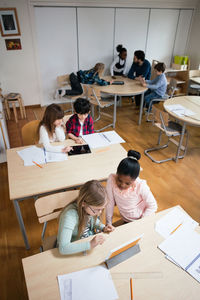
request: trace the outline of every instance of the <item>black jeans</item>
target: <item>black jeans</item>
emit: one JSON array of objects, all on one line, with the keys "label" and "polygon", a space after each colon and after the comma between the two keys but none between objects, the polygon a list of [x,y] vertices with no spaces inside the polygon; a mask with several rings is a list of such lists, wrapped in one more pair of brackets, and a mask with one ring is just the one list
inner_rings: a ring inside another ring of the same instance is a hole
[{"label": "black jeans", "polygon": [[77,76],[73,73],[71,73],[69,79],[70,79],[71,89],[72,90],[66,90],[65,93],[67,95],[75,96],[77,95],[81,95],[83,92],[83,90],[79,80]]}]

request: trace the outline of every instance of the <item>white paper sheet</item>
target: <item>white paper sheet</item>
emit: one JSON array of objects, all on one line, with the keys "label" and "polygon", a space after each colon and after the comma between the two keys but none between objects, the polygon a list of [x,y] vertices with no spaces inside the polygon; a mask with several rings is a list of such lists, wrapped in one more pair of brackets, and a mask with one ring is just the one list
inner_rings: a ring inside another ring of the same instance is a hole
[{"label": "white paper sheet", "polygon": [[18,155],[21,157],[24,162],[24,166],[29,166],[36,165],[32,162],[34,161],[39,164],[45,164],[45,157],[43,148],[40,148],[35,146],[31,146],[19,151],[17,151]]},{"label": "white paper sheet", "polygon": [[[68,157],[66,153],[58,152],[49,152],[45,151],[45,156],[46,162],[56,162],[63,161],[68,159]],[[60,150],[60,152],[62,148],[63,150],[63,145],[61,146],[55,146],[55,148]]]},{"label": "white paper sheet", "polygon": [[159,245],[159,248],[173,260],[185,270],[190,264],[200,253],[200,235],[185,224],[183,224],[178,230],[171,235]]},{"label": "white paper sheet", "polygon": [[[173,209],[167,214],[159,220],[156,222],[155,229],[159,234],[165,238],[169,237],[172,232],[181,224],[183,224],[187,222],[188,226],[192,229],[196,229],[195,228],[198,224],[196,221],[191,218],[188,214],[177,207],[176,207]],[[180,228],[182,225],[179,227]]]},{"label": "white paper sheet", "polygon": [[84,134],[83,138],[88,145],[89,143],[90,148],[96,149],[95,148],[105,147],[113,144],[124,143],[125,141],[114,131],[109,131],[107,132],[97,133],[85,135]]},{"label": "white paper sheet", "polygon": [[[109,270],[102,266],[95,267],[76,272],[68,274],[62,275],[58,275],[58,279],[61,297],[61,300],[101,300],[114,300],[118,299],[118,296],[110,274]],[[66,280],[72,279],[72,298],[64,298],[63,292],[69,293],[69,288],[64,290],[64,286],[66,285]]]},{"label": "white paper sheet", "polygon": [[200,282],[200,256],[191,266],[191,267],[187,269],[187,272],[199,282]]},{"label": "white paper sheet", "polygon": [[72,279],[68,278],[69,279],[63,279],[63,277],[62,276],[58,276],[58,280],[60,292],[60,296],[61,300],[72,300]]},{"label": "white paper sheet", "polygon": [[181,117],[182,116],[192,116],[196,114],[196,113],[190,110],[179,104],[172,104],[174,105],[169,105],[165,107],[170,110],[170,111],[175,113],[177,115]]}]

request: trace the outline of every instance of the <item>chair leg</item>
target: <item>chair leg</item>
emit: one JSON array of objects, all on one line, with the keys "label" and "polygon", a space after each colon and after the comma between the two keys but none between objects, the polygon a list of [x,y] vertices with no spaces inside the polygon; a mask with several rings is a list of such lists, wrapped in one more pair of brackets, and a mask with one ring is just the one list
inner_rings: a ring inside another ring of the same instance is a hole
[{"label": "chair leg", "polygon": [[15,104],[16,103],[12,102],[12,106],[14,114],[16,124],[17,123],[18,123],[17,113]]},{"label": "chair leg", "polygon": [[162,133],[162,131],[160,130],[158,138],[158,143],[156,144],[160,145]]},{"label": "chair leg", "polygon": [[5,100],[5,106],[8,118],[9,121],[11,118],[11,116],[9,104],[7,100]]},{"label": "chair leg", "polygon": [[20,110],[21,118],[22,120],[24,118],[24,114],[22,104],[21,98],[19,97],[18,101]]},{"label": "chair leg", "polygon": [[47,224],[47,222],[44,222],[42,233],[42,240],[43,240],[45,235]]}]

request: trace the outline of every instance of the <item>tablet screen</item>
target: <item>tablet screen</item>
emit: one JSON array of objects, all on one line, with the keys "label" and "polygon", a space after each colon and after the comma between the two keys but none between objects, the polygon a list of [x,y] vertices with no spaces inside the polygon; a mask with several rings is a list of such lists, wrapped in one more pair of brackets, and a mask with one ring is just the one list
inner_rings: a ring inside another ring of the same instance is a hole
[{"label": "tablet screen", "polygon": [[87,145],[82,145],[72,146],[73,149],[69,152],[68,153],[69,157],[71,155],[77,155],[82,154],[91,153],[91,151],[89,145],[85,144]]}]

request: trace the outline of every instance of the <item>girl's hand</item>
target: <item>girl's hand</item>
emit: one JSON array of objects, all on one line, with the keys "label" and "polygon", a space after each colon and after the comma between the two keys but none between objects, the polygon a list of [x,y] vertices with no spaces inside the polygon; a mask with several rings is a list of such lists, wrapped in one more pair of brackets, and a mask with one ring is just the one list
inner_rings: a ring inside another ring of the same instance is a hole
[{"label": "girl's hand", "polygon": [[112,85],[113,81],[114,80],[110,81],[110,85]]},{"label": "girl's hand", "polygon": [[105,239],[103,235],[96,235],[90,242],[91,248],[94,248],[98,245],[102,245],[104,243]]},{"label": "girl's hand", "polygon": [[63,154],[64,153],[66,153],[70,152],[73,148],[69,146],[65,147],[62,149]]},{"label": "girl's hand", "polygon": [[110,224],[109,224],[105,226],[103,230],[104,233],[109,233],[115,230],[115,227]]},{"label": "girl's hand", "polygon": [[84,144],[84,142],[82,138],[79,137],[75,139],[75,143],[78,144]]},{"label": "girl's hand", "polygon": [[143,83],[142,84],[143,87],[147,87],[147,85],[145,82]]}]

